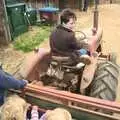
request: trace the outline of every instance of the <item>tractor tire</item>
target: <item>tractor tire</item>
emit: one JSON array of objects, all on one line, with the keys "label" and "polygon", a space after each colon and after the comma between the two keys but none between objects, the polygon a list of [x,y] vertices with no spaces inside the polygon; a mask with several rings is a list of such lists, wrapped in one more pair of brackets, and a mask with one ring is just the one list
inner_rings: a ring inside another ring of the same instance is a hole
[{"label": "tractor tire", "polygon": [[99,64],[97,69],[93,80],[90,86],[89,91],[90,89],[89,96],[91,96],[97,98],[108,100],[113,101],[116,99],[116,90],[118,83],[119,70],[117,65],[112,63],[113,62],[106,61],[108,62],[101,63]]}]

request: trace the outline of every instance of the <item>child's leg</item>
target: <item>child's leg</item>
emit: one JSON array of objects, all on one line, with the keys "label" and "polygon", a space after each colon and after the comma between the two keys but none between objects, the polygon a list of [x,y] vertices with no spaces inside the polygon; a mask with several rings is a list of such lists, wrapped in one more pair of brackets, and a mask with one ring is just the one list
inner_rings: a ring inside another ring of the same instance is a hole
[{"label": "child's leg", "polygon": [[39,120],[39,118],[38,107],[37,106],[33,106],[31,112],[31,120]]},{"label": "child's leg", "polygon": [[88,66],[91,62],[89,54],[87,50],[85,49],[81,49],[77,52],[79,52],[80,57],[79,61],[85,63],[83,64],[88,64]]},{"label": "child's leg", "polygon": [[79,52],[80,55],[87,55],[88,53],[86,49],[80,49]]}]

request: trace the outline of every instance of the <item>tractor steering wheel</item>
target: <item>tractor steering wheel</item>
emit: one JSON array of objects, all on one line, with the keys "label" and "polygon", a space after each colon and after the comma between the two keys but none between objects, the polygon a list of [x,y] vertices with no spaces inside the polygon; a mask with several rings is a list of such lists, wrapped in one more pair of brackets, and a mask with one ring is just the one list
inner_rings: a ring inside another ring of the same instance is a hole
[{"label": "tractor steering wheel", "polygon": [[86,34],[82,31],[75,31],[75,33],[80,33],[81,35],[80,36],[80,40],[83,40],[87,38]]}]

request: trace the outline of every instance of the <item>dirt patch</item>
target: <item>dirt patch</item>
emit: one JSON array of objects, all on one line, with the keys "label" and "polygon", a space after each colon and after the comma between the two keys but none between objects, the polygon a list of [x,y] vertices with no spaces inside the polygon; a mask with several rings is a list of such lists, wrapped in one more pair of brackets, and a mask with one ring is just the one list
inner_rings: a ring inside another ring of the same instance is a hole
[{"label": "dirt patch", "polygon": [[19,51],[19,52],[13,49],[14,48],[10,45],[8,46],[1,46],[0,49],[0,61],[2,64],[4,70],[12,74],[16,71],[16,68],[17,70],[25,57],[25,54]]}]

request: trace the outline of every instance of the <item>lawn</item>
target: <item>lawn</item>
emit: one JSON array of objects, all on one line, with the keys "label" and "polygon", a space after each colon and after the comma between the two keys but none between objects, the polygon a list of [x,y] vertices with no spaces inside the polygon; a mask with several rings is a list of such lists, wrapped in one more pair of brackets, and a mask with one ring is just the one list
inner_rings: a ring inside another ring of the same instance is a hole
[{"label": "lawn", "polygon": [[50,35],[51,28],[50,26],[46,26],[40,25],[42,26],[34,26],[27,32],[15,38],[14,43],[13,41],[13,45],[16,50],[20,50],[24,52],[29,52],[33,50],[34,48],[39,47],[39,46],[41,43],[42,42],[45,40],[48,40],[49,35]]}]

